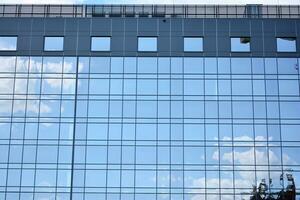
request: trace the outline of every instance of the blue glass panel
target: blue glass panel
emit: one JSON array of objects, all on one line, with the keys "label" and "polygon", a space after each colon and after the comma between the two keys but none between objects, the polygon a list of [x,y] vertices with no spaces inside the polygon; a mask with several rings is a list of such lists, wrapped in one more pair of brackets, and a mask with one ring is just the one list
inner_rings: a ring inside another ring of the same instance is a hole
[{"label": "blue glass panel", "polygon": [[[85,182],[86,180],[85,186],[88,187],[105,187],[106,183],[106,171],[104,170],[86,170],[86,175]],[[92,198],[90,199],[94,199],[96,198]]]},{"label": "blue glass panel", "polygon": [[137,61],[138,63],[138,73],[157,73],[157,58],[149,57],[139,57]]},{"label": "blue glass panel", "polygon": [[184,73],[203,73],[204,69],[203,64],[203,58],[184,58]]},{"label": "blue glass panel", "polygon": [[107,148],[103,146],[87,146],[87,150],[86,161],[87,163],[96,164],[101,164],[106,163],[107,159]]},{"label": "blue glass panel", "polygon": [[251,71],[251,59],[249,58],[232,58],[231,61],[231,69],[233,74],[249,74],[253,73]]},{"label": "blue glass panel", "polygon": [[299,93],[299,81],[297,80],[279,80],[279,94],[282,95],[297,95],[298,97]]},{"label": "blue glass panel", "polygon": [[280,115],[282,118],[293,119],[299,119],[300,117],[300,111],[299,113],[300,106],[300,102],[282,102],[284,101],[280,102]]},{"label": "blue glass panel", "polygon": [[90,63],[90,73],[109,73],[110,71],[110,58],[108,57],[92,57]]},{"label": "blue glass panel", "polygon": [[278,63],[278,74],[298,74],[298,66],[297,59],[295,58],[279,58],[277,59]]},{"label": "blue glass panel", "polygon": [[138,170],[134,173],[136,174],[135,179],[136,185],[138,185],[138,187],[155,187],[156,183],[155,179],[156,175],[156,172],[154,171],[146,170],[148,171],[144,170]]},{"label": "blue glass panel", "polygon": [[283,125],[281,126],[281,130],[282,140],[285,141],[300,141],[300,134],[298,132],[300,129],[300,125],[294,125],[290,124],[292,125]]},{"label": "blue glass panel", "polygon": [[156,164],[156,149],[155,147],[139,146],[137,147],[136,148],[136,163],[139,164]]}]

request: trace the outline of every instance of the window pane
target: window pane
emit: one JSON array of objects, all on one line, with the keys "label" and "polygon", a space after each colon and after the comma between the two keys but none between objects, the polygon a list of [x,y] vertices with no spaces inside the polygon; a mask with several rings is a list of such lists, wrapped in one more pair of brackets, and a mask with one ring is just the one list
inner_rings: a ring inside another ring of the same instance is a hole
[{"label": "window pane", "polygon": [[199,52],[203,51],[203,38],[201,37],[198,38],[194,37],[185,37],[184,40],[184,51],[187,52]]},{"label": "window pane", "polygon": [[44,51],[63,51],[63,49],[64,37],[45,37],[44,44]]},{"label": "window pane", "polygon": [[285,38],[277,38],[277,51],[280,52],[296,52],[296,38],[292,37],[287,37]]},{"label": "window pane", "polygon": [[0,37],[0,51],[16,51],[17,49],[17,37],[12,36],[8,36],[6,37]]},{"label": "window pane", "polygon": [[111,38],[109,37],[92,37],[91,42],[91,50],[94,51],[110,51],[110,42]]},{"label": "window pane", "polygon": [[157,38],[155,37],[139,37],[138,40],[138,51],[157,51]]},{"label": "window pane", "polygon": [[235,38],[231,38],[231,51],[234,52],[250,52],[250,37],[239,37]]}]

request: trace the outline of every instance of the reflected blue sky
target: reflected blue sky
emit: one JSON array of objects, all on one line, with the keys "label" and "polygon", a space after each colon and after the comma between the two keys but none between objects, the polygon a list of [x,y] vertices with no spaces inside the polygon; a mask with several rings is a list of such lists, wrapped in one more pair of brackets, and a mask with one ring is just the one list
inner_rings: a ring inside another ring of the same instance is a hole
[{"label": "reflected blue sky", "polygon": [[[246,192],[251,192],[252,184],[258,184],[262,178],[273,178],[273,189],[280,190],[279,176],[288,168],[292,168],[299,189],[300,144],[299,127],[300,114],[299,89],[299,72],[294,66],[299,62],[299,58],[237,58],[175,57],[78,57],[9,57],[0,57],[1,67],[0,91],[0,119],[11,119],[13,123],[4,120],[0,121],[0,138],[3,142],[0,146],[0,164],[9,163],[17,167],[7,169],[0,168],[0,186],[19,187],[37,187],[46,194],[35,194],[37,200],[57,191],[56,186],[65,187],[65,193],[69,191],[71,176],[73,133],[75,127],[74,168],[73,187],[85,187],[85,191],[93,188],[110,191],[110,196],[119,186],[130,194],[135,191],[136,198],[149,199],[156,196],[156,189],[160,191],[157,199],[164,199],[169,197],[180,198],[180,194],[173,196],[169,191],[174,188],[179,191],[186,190],[185,199],[203,199],[205,192],[212,192],[208,199],[218,199],[220,190],[227,190],[228,195],[222,199],[232,199],[233,188],[237,199],[247,198]],[[85,199],[102,198],[101,194],[86,193]],[[75,101],[77,65],[78,69],[77,103]],[[31,166],[35,163],[37,167],[19,168],[24,165]],[[24,145],[19,143],[18,139],[24,139]],[[75,103],[78,107],[76,114],[74,109]],[[29,121],[15,120],[21,118]]]}]

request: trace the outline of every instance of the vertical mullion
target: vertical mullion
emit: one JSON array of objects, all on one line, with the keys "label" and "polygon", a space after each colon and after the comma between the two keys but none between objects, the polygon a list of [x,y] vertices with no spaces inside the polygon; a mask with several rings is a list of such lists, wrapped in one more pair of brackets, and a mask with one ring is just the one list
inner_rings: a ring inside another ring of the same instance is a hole
[{"label": "vertical mullion", "polygon": [[[119,200],[123,199],[122,198],[122,178],[123,172],[122,174],[123,166],[123,141],[124,123],[124,91],[125,75],[125,71],[124,67],[125,63],[125,34],[126,30],[125,21],[123,21],[123,28],[124,30],[123,35],[124,33],[123,40],[123,47],[122,52],[123,50],[122,63],[122,88],[121,99],[122,105],[121,103],[122,108],[121,119],[121,139],[120,156],[120,172],[119,195]],[[126,7],[123,7],[123,11],[125,8]]]},{"label": "vertical mullion", "polygon": [[[74,199],[73,198],[73,193],[74,175],[74,169],[75,153],[75,149],[76,133],[77,115],[77,103],[78,85],[78,80],[79,66],[78,47],[78,42],[79,30],[79,26],[77,22],[76,30],[77,28],[76,35],[76,61],[75,82],[74,101],[73,126],[72,140],[71,163],[71,168],[70,187],[70,200]],[[64,27],[64,33],[65,31],[66,24]]]},{"label": "vertical mullion", "polygon": [[12,80],[13,78],[13,85],[11,97],[12,97],[11,106],[10,124],[9,133],[8,149],[7,166],[6,180],[5,191],[5,199],[7,199],[7,195],[10,190],[8,190],[8,187],[9,171],[10,153],[12,136],[13,118],[14,118],[14,104],[15,88],[16,76],[16,72],[17,56],[14,56],[14,70]]},{"label": "vertical mullion", "polygon": [[108,99],[107,122],[107,132],[106,149],[106,177],[105,194],[105,199],[108,200],[109,200],[107,196],[108,190],[108,177],[109,179],[108,172],[110,171],[109,168],[109,158],[108,160],[109,152],[109,144],[110,124],[110,110],[111,102],[110,104],[111,98],[111,57],[109,57],[109,76],[108,95]]},{"label": "vertical mullion", "polygon": [[39,139],[40,121],[41,104],[41,100],[43,84],[43,73],[44,57],[42,57],[41,63],[40,86],[39,91],[38,108],[37,125],[37,133],[36,144],[35,151],[36,149],[35,156],[35,160],[34,167],[35,165],[34,171],[35,169],[34,176],[34,187],[33,191],[34,195],[33,199],[35,199],[36,193],[36,188],[37,170],[37,166],[38,158],[37,160],[38,155]]},{"label": "vertical mullion", "polygon": [[59,101],[60,99],[60,104],[59,109],[60,107],[59,113],[58,130],[58,135],[57,148],[57,152],[56,157],[57,155],[56,162],[56,180],[55,195],[55,199],[59,199],[59,197],[57,193],[58,192],[57,188],[58,183],[59,167],[59,153],[60,145],[59,147],[60,142],[61,126],[62,122],[61,121],[62,105],[63,97],[63,80],[64,68],[64,64],[65,60],[63,56],[62,60],[62,64],[61,79],[57,79],[61,81],[60,91],[61,89],[59,97],[60,95]]},{"label": "vertical mullion", "polygon": [[21,165],[20,182],[20,191],[19,200],[21,200],[22,190],[22,174],[23,170],[24,156],[25,137],[25,132],[27,117],[26,118],[27,112],[28,95],[29,83],[29,71],[30,61],[30,57],[25,57],[28,59],[27,68],[27,78],[24,79],[27,80],[26,91],[25,98],[25,102],[24,119],[23,131],[22,146],[22,156]]}]

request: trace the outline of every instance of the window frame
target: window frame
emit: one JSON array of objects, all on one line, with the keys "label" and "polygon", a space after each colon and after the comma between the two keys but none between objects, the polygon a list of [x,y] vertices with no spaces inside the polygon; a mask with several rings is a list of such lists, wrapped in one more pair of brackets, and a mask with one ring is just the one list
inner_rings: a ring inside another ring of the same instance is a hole
[{"label": "window frame", "polygon": [[[64,50],[64,48],[65,44],[64,46],[65,40],[64,42],[65,37],[60,35],[55,35],[51,36],[53,35],[49,36],[46,35],[42,38],[44,38],[43,43],[43,51],[46,52],[63,52]],[[56,50],[58,49],[52,50],[47,50],[46,47],[46,38],[60,38],[64,39],[62,41],[62,49]]]},{"label": "window frame", "polygon": [[[137,36],[137,51],[140,52],[150,53],[153,52],[158,52],[158,37],[156,36]],[[148,39],[152,38],[156,40],[156,45],[155,43],[156,47],[156,50],[141,50],[140,47],[140,39],[141,39],[144,38],[150,38]]]},{"label": "window frame", "polygon": [[18,35],[0,35],[0,38],[8,38],[8,37],[12,38],[16,38],[16,40],[15,49],[10,49],[0,50],[0,52],[6,52],[4,51],[8,52],[6,51],[11,52],[13,52],[18,50]]},{"label": "window frame", "polygon": [[[230,52],[233,53],[250,53],[251,51],[251,37],[249,36],[231,36],[230,39]],[[242,38],[249,38],[249,50],[245,51],[239,50],[233,50],[232,39],[240,39]]]},{"label": "window frame", "polygon": [[[184,36],[183,39],[183,52],[192,53],[196,53],[205,51],[203,49],[205,48],[203,48],[204,46],[204,37],[202,36]],[[193,51],[195,50],[185,50],[185,39],[200,39],[202,40],[202,44],[200,52],[199,50]]]},{"label": "window frame", "polygon": [[[296,37],[290,36],[292,37],[276,37],[276,52],[279,53],[293,53],[297,52],[297,37]],[[295,46],[295,51],[291,51],[289,50],[287,51],[283,50],[283,51],[278,49],[279,45],[278,47],[278,39],[287,39],[288,38],[292,38],[296,40],[294,40],[295,44],[294,42]]]},{"label": "window frame", "polygon": [[[90,51],[93,52],[110,52],[111,50],[111,36],[106,35],[100,36],[92,35],[90,38]],[[93,50],[93,38],[109,38],[109,49],[107,50],[103,50],[105,49],[101,50]]]}]

